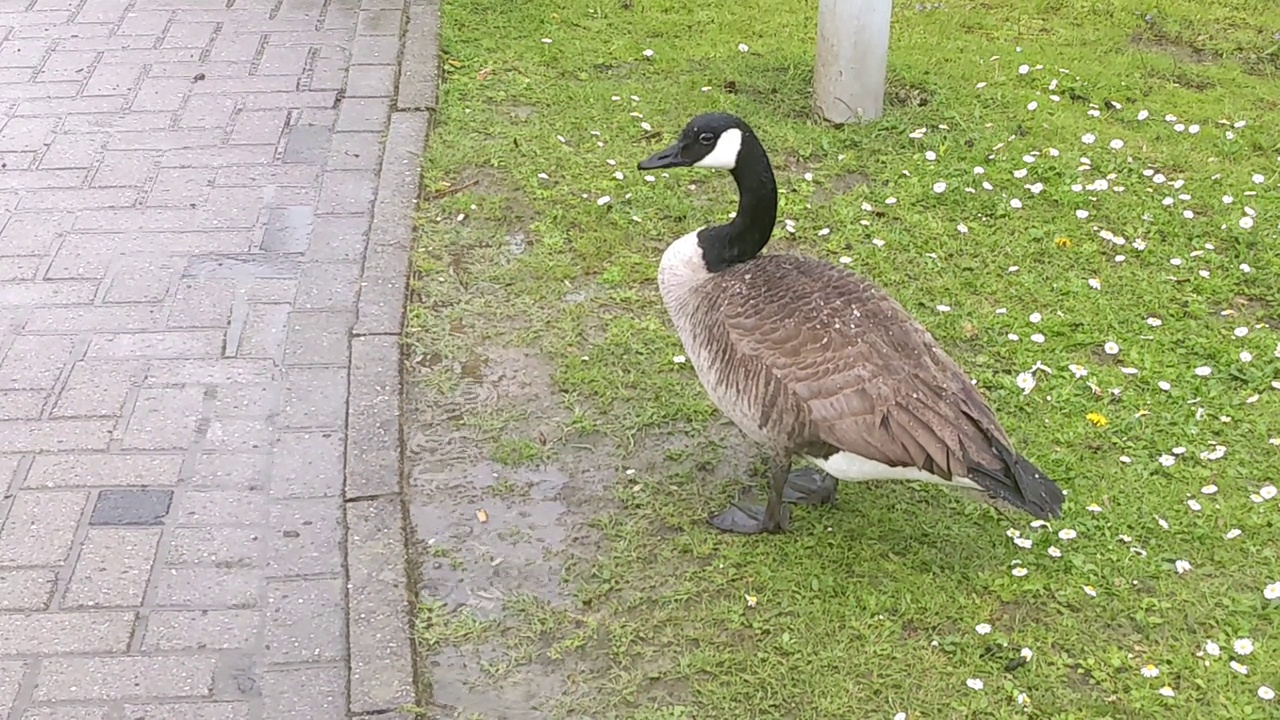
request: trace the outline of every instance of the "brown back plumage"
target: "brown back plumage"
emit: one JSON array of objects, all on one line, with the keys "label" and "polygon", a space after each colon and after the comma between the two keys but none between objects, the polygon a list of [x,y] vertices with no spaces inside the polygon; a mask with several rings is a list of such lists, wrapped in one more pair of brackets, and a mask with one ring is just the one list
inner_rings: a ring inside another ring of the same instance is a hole
[{"label": "brown back plumage", "polygon": [[982,396],[932,336],[896,301],[870,282],[846,270],[812,258],[774,253],[726,269],[704,282],[700,301],[710,325],[720,320],[724,347],[738,369],[766,370],[773,377],[755,383],[761,392],[788,395],[773,404],[789,408],[789,441],[796,453],[823,446],[856,454],[895,467],[916,467],[942,478],[965,477],[989,490],[993,495],[1044,518],[1059,514],[1062,492],[1032,464],[1011,450],[1008,437]]}]

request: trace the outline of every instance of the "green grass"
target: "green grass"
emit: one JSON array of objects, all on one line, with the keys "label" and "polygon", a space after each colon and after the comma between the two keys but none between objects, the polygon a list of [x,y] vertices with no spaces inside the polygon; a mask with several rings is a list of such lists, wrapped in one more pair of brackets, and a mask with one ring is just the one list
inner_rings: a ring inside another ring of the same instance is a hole
[{"label": "green grass", "polygon": [[[1026,692],[1033,718],[1274,718],[1280,702],[1259,700],[1258,685],[1280,686],[1280,603],[1264,600],[1263,587],[1280,579],[1280,502],[1249,499],[1280,472],[1280,400],[1276,316],[1280,295],[1280,54],[1268,2],[1047,0],[950,1],[932,12],[895,4],[887,113],[875,124],[831,129],[808,117],[816,4],[810,0],[526,0],[444,0],[441,40],[446,72],[424,172],[429,195],[417,249],[409,342],[424,394],[450,392],[479,346],[518,343],[551,359],[561,423],[541,438],[503,431],[502,416],[466,420],[490,428],[492,458],[505,464],[556,463],[583,445],[616,448],[614,508],[591,521],[604,540],[598,558],[569,566],[575,608],[523,604],[510,612],[504,635],[517,661],[581,661],[562,709],[570,717],[722,718],[1001,718],[1026,716],[1016,697]],[[979,384],[1018,446],[1070,492],[1065,517],[1046,530],[1012,519],[1032,548],[1014,546],[998,513],[940,490],[891,484],[845,485],[835,507],[797,510],[786,536],[732,537],[715,533],[703,521],[739,488],[715,468],[751,466],[750,448],[735,435],[707,431],[718,418],[687,365],[656,294],[655,265],[667,241],[732,211],[736,197],[727,174],[685,169],[647,183],[634,164],[673,137],[692,115],[709,110],[735,111],[751,123],[772,155],[783,195],[774,251],[790,248],[847,265],[877,281],[923,321]],[[429,605],[422,620],[433,643],[466,642],[484,630]],[[1229,669],[1232,640],[1253,638],[1247,677]],[[1039,364],[1036,387],[1024,395],[1015,377]],[[1223,646],[1221,658],[1198,656],[1208,638]],[[1035,651],[1030,663],[1008,670],[1023,646]],[[1258,213],[1251,230],[1239,226],[1246,205]],[[1217,443],[1227,448],[1219,460],[1199,458]],[[1176,132],[1166,113],[1201,130]],[[1072,190],[1103,178],[1108,190]],[[1170,468],[1157,459],[1186,448]]]}]

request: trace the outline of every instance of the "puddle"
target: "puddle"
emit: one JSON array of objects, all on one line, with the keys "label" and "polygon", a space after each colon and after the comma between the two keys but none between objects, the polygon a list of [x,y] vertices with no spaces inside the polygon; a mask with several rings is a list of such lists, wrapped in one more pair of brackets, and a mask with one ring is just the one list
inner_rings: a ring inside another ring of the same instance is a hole
[{"label": "puddle", "polygon": [[410,516],[420,542],[426,545],[427,557],[422,560],[422,593],[445,603],[450,612],[465,607],[480,619],[492,619],[501,613],[503,600],[515,593],[527,593],[550,603],[564,599],[559,587],[561,566],[548,556],[563,546],[569,530],[564,526],[568,509],[559,495],[569,479],[557,470],[512,470],[487,462],[475,466],[414,473],[414,483],[428,492],[416,493]]},{"label": "puddle", "polygon": [[[561,579],[566,559],[575,554],[594,555],[595,538],[584,522],[605,509],[603,473],[613,473],[612,466],[594,466],[587,448],[558,448],[553,465],[509,468],[489,460],[487,448],[495,433],[503,438],[559,437],[569,417],[559,402],[550,364],[532,352],[511,348],[476,349],[450,368],[433,368],[451,376],[448,391],[430,390],[422,382],[411,382],[406,429],[410,483],[410,519],[421,600],[440,602],[447,617],[469,617],[481,621],[502,621],[513,598],[564,607],[571,601]],[[537,657],[512,664],[503,636],[486,643],[441,647],[419,660],[431,690],[430,716],[438,720],[507,719],[532,720],[553,717],[551,708],[568,691],[573,663],[541,661]]]},{"label": "puddle", "polygon": [[490,644],[477,648],[444,648],[430,660],[428,670],[433,679],[433,704],[438,711],[444,710],[448,713],[436,717],[463,720],[482,718],[489,720],[540,720],[553,717],[552,706],[565,689],[564,668],[534,663],[516,668],[501,684],[479,688],[469,685],[465,678],[485,676],[485,665],[500,664],[504,658],[504,652]]}]

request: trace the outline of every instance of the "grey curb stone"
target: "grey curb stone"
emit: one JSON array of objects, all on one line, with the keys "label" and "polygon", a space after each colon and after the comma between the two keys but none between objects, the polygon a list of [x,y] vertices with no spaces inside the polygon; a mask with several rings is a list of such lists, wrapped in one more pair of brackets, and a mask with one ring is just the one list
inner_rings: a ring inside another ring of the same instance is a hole
[{"label": "grey curb stone", "polygon": [[351,675],[350,711],[353,715],[378,713],[414,703],[413,661],[409,629],[411,621],[407,577],[404,518],[399,498],[388,496],[347,503],[349,579],[348,583]]},{"label": "grey curb stone", "polygon": [[347,454],[345,495],[347,500],[384,495],[398,495],[401,490],[401,445],[400,420],[401,397],[399,336],[377,335],[353,338],[348,411]]},{"label": "grey curb stone", "polygon": [[383,150],[372,222],[361,271],[349,360],[344,491],[346,528],[345,543],[347,574],[347,644],[349,655],[349,716],[405,720],[404,707],[417,702],[414,646],[410,631],[413,613],[407,564],[401,427],[402,391],[400,341],[404,323],[411,249],[421,182],[421,159],[430,125],[429,109],[435,108],[439,70],[438,48],[439,0],[409,0],[409,18],[402,38],[398,88]]},{"label": "grey curb stone", "polygon": [[410,0],[408,25],[404,44],[397,100],[397,110],[433,109],[437,108],[437,92],[439,73],[439,48],[438,41],[439,19],[439,0]]},{"label": "grey curb stone", "polygon": [[421,161],[424,141],[429,127],[429,117],[427,112],[397,112],[392,114],[379,180],[372,224],[361,279],[361,289],[357,309],[357,321],[353,331],[354,335],[399,334],[403,326],[410,250],[413,235],[414,219],[421,180]]}]

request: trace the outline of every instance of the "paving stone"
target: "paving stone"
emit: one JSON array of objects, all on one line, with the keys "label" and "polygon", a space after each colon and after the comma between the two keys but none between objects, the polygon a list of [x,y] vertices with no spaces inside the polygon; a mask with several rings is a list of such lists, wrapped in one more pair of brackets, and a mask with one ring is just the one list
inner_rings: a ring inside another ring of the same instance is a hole
[{"label": "paving stone", "polygon": [[301,272],[295,306],[300,309],[347,309],[354,308],[359,288],[359,264],[354,262],[313,262],[305,264]]},{"label": "paving stone", "polygon": [[343,667],[333,666],[272,670],[263,673],[262,685],[264,716],[277,720],[345,720],[347,706],[345,674]]},{"label": "paving stone", "polygon": [[99,493],[89,521],[91,526],[154,526],[164,524],[164,519],[168,514],[172,501],[173,491],[153,489],[103,489]]},{"label": "paving stone", "polygon": [[287,321],[292,309],[292,305],[281,303],[256,303],[248,307],[239,341],[235,351],[236,356],[247,358],[268,358],[282,363],[287,335]]},{"label": "paving stone", "polygon": [[166,450],[186,448],[194,439],[196,425],[203,410],[204,392],[198,387],[185,387],[177,389],[153,389],[145,388],[139,391],[136,403],[124,434],[122,446],[127,449]]},{"label": "paving stone", "polygon": [[381,160],[382,134],[375,132],[345,132],[335,134],[327,162],[327,167],[336,170],[357,170],[378,169]]},{"label": "paving stone", "polygon": [[6,493],[16,474],[22,463],[22,457],[16,454],[0,454],[0,494]]},{"label": "paving stone", "polygon": [[393,35],[383,35],[381,36],[357,36],[354,40],[352,46],[352,57],[351,61],[353,65],[374,64],[395,64],[400,49],[399,44],[399,38]]},{"label": "paving stone", "polygon": [[201,655],[121,657],[57,657],[44,659],[33,692],[36,702],[145,699],[159,697],[182,698],[210,697],[212,691],[216,657]]},{"label": "paving stone", "polygon": [[269,451],[274,443],[275,432],[269,420],[261,419],[231,418],[216,418],[210,421],[204,445],[208,450],[222,452],[236,452]]},{"label": "paving stone", "polygon": [[343,100],[339,110],[339,115],[335,129],[340,132],[347,131],[375,131],[380,132],[385,129],[389,121],[391,113],[390,100],[383,98],[352,98]]},{"label": "paving stone", "polygon": [[[40,418],[50,393],[43,390],[0,390],[0,420],[11,420],[36,419]],[[0,482],[2,488],[4,482]]]},{"label": "paving stone", "polygon": [[274,663],[319,662],[342,660],[346,653],[345,600],[343,584],[341,578],[314,578],[302,580],[284,580],[270,581],[267,585],[266,636],[267,660]]},{"label": "paving stone", "polygon": [[[407,595],[383,609],[403,560],[380,554],[394,534],[393,495],[360,505],[355,541],[370,544],[352,553],[358,587],[361,668],[353,679],[348,670],[345,489],[349,448],[355,447],[354,487],[359,494],[386,485],[385,391],[398,387],[398,364],[382,361],[395,343],[374,345],[351,336],[400,331],[407,251],[426,113],[391,115],[396,91],[419,94],[428,78],[434,104],[435,0],[411,3],[409,23],[431,35],[400,42],[406,6],[393,0],[241,0],[232,8],[220,0],[13,0],[0,9],[0,161],[0,467],[0,718],[7,720],[333,720],[357,715],[395,720],[408,670],[369,652],[380,643],[398,643],[389,628]],[[401,46],[421,67],[397,69]],[[348,379],[359,385],[349,404]]]},{"label": "paving stone", "polygon": [[338,574],[342,572],[343,509],[341,498],[294,499],[274,501],[270,507],[268,526],[271,532],[269,536],[269,550],[265,569],[268,577],[282,577],[327,574]]},{"label": "paving stone", "polygon": [[331,131],[327,128],[315,126],[297,125],[289,130],[283,158],[285,163],[322,164],[328,152],[331,139]]},{"label": "paving stone", "polygon": [[67,336],[20,336],[15,338],[0,362],[0,389],[12,390],[51,389],[70,360],[77,339]]},{"label": "paving stone", "polygon": [[258,525],[239,526],[199,527],[178,527],[172,531],[166,564],[173,566],[198,566],[214,568],[255,568],[264,554],[264,529]]},{"label": "paving stone", "polygon": [[135,705],[129,704],[124,707],[124,720],[252,720],[250,703],[238,702],[197,702],[195,703]]},{"label": "paving stone", "polygon": [[264,252],[287,252],[292,253],[305,252],[309,244],[314,220],[313,208],[309,206],[275,208],[269,211],[264,238],[260,249]]},{"label": "paving stone", "polygon": [[322,181],[320,195],[317,205],[317,215],[365,213],[372,208],[376,190],[375,173],[371,171],[332,171],[327,173]]},{"label": "paving stone", "polygon": [[85,356],[91,358],[111,357],[144,358],[156,357],[165,358],[221,357],[224,335],[221,331],[206,330],[176,331],[144,333],[106,334],[93,337]]},{"label": "paving stone", "polygon": [[[137,528],[123,529],[91,527],[81,545],[81,549],[62,602],[64,608],[138,607],[142,605],[160,539],[160,531]],[[99,508],[103,497],[99,494]]]},{"label": "paving stone", "polygon": [[287,367],[285,371],[284,395],[278,421],[280,428],[295,428],[336,429],[344,427],[346,422],[347,384],[348,369],[344,367]]},{"label": "paving stone", "polygon": [[105,450],[108,445],[115,420],[102,420],[62,419],[39,420],[25,420],[0,421],[0,447],[10,452],[27,452],[31,453],[88,450]]},{"label": "paving stone", "polygon": [[155,603],[157,607],[184,607],[246,609],[257,607],[260,599],[259,587],[262,574],[255,568],[236,568],[172,567],[155,569],[156,587]]},{"label": "paving stone", "polygon": [[216,280],[181,280],[178,285],[173,304],[166,325],[171,328],[184,328],[207,327],[225,329],[229,326],[233,306],[237,293],[234,281]]},{"label": "paving stone", "polygon": [[212,187],[214,171],[208,168],[187,169],[183,168],[161,168],[146,199],[146,204],[150,206],[189,206],[205,202]]},{"label": "paving stone", "polygon": [[135,613],[131,611],[64,612],[54,613],[0,613],[0,636],[6,640],[0,648],[0,656],[9,655],[44,656],[59,654],[102,654],[123,652],[127,647],[133,631]]},{"label": "paving stone", "polygon": [[80,705],[35,706],[29,707],[21,717],[21,720],[113,720],[110,708],[102,705]]},{"label": "paving stone", "polygon": [[82,306],[63,309],[55,308],[34,308],[28,316],[25,330],[30,333],[60,333],[96,330],[101,331],[127,331],[160,328],[165,309],[158,305],[135,305],[130,306]]},{"label": "paving stone", "polygon": [[27,669],[27,663],[20,661],[8,661],[0,660],[0,708],[8,710],[13,707]]},{"label": "paving stone", "polygon": [[283,363],[288,366],[303,365],[342,365],[349,364],[350,332],[355,320],[355,313],[349,310],[340,312],[309,312],[295,309],[289,316]]},{"label": "paving stone", "polygon": [[189,525],[210,526],[221,525],[258,524],[266,520],[267,515],[265,500],[261,493],[217,490],[185,491],[178,500],[178,505],[174,513],[174,522],[178,525]]},{"label": "paving stone", "polygon": [[390,98],[395,92],[395,85],[398,68],[394,65],[357,65],[350,68],[348,76],[348,97],[369,97]]},{"label": "paving stone", "polygon": [[198,383],[209,385],[271,381],[276,379],[277,373],[274,366],[270,361],[251,359],[225,359],[220,361],[192,360],[174,360],[154,361],[150,363],[145,383],[149,385],[161,385],[168,386]]},{"label": "paving stone", "polygon": [[0,532],[0,567],[36,567],[59,566],[67,560],[75,538],[75,533],[88,502],[89,493],[80,491],[62,492],[20,492],[15,497]]},{"label": "paving stone", "polygon": [[256,383],[224,385],[218,388],[211,410],[213,417],[264,417],[272,415],[277,411],[280,399],[280,389],[276,384]]},{"label": "paving stone", "polygon": [[41,455],[34,458],[23,487],[30,488],[50,488],[124,486],[171,486],[177,484],[184,458],[178,454],[84,454]]},{"label": "paving stone", "polygon": [[215,489],[224,490],[259,491],[266,486],[271,455],[266,453],[202,453],[196,456],[190,470],[190,477],[183,482],[189,488],[199,490]]},{"label": "paving stone", "polygon": [[78,417],[119,416],[135,381],[141,381],[142,365],[134,360],[112,361],[83,360],[75,363],[54,407],[52,417]]},{"label": "paving stone", "polygon": [[19,610],[36,611],[49,609],[57,580],[57,571],[52,569],[0,569],[0,610],[7,611]]},{"label": "paving stone", "polygon": [[302,75],[306,67],[309,48],[303,47],[268,46],[263,52],[258,67],[258,75],[275,75],[298,76]]},{"label": "paving stone", "polygon": [[234,96],[197,96],[189,99],[179,118],[178,125],[185,128],[195,127],[220,128],[230,123],[236,109],[237,101]]},{"label": "paving stone", "polygon": [[329,497],[341,495],[343,490],[344,454],[345,448],[344,435],[338,431],[282,432],[277,443],[272,465],[271,478],[271,495],[282,498]]},{"label": "paving stone", "polygon": [[398,35],[400,31],[401,20],[402,14],[400,10],[376,9],[374,10],[362,10],[359,15],[357,30],[357,36],[378,35]]},{"label": "paving stone", "polygon": [[358,261],[362,259],[365,242],[369,232],[370,214],[347,216],[327,216],[313,230],[311,241],[306,251],[306,260],[322,262],[329,261]]},{"label": "paving stone", "polygon": [[255,610],[210,610],[168,611],[156,610],[149,614],[142,646],[144,652],[244,649],[255,648],[263,614]]}]

